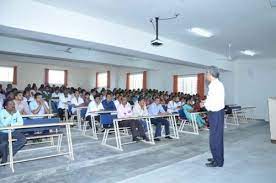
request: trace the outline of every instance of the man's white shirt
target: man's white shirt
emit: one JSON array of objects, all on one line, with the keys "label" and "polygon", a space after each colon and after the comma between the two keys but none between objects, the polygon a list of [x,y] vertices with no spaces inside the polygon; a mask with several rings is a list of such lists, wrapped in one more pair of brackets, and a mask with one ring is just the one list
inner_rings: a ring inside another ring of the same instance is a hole
[{"label": "man's white shirt", "polygon": [[87,117],[87,116],[91,115],[91,112],[101,111],[105,109],[104,108],[102,104],[102,103],[97,104],[95,101],[91,101],[88,106],[87,111],[85,116]]},{"label": "man's white shirt", "polygon": [[216,112],[221,110],[224,109],[225,105],[225,92],[223,84],[217,79],[215,79],[210,83],[208,87],[209,89],[206,101],[205,102],[205,106],[208,111]]},{"label": "man's white shirt", "polygon": [[[75,104],[73,105],[78,106],[84,103],[84,100],[80,97],[78,97],[78,99],[75,97],[73,97],[71,101],[71,104]],[[72,107],[72,113],[75,113],[76,112],[76,108],[74,107]]]}]

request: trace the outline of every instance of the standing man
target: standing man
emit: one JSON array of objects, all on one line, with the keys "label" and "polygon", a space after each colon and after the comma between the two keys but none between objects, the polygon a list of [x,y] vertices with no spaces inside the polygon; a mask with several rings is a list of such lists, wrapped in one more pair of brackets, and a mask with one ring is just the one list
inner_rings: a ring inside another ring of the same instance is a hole
[{"label": "standing man", "polygon": [[209,89],[208,93],[207,98],[204,104],[206,108],[208,111],[208,117],[210,129],[209,131],[210,135],[209,139],[210,147],[211,152],[213,157],[208,159],[209,163],[205,163],[207,167],[223,167],[224,161],[224,142],[223,138],[224,128],[224,109],[225,105],[224,103],[225,97],[225,93],[223,84],[218,80],[219,76],[219,69],[213,66],[211,66],[208,70],[206,76],[206,78],[209,83]]}]

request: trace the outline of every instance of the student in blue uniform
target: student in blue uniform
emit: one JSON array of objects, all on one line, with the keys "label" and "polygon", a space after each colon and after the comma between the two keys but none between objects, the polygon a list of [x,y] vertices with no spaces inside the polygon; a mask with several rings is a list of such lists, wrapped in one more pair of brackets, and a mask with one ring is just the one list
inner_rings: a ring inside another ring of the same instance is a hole
[{"label": "student in blue uniform", "polygon": [[112,99],[112,95],[111,93],[107,93],[106,98],[106,99],[102,101],[102,104],[104,108],[104,110],[109,111],[116,111],[116,107]]}]

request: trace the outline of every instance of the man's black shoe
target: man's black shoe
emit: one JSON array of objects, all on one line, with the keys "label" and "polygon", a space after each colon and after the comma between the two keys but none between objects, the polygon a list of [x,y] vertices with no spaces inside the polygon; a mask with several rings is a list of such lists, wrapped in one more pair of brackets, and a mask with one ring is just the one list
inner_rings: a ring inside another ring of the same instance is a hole
[{"label": "man's black shoe", "polygon": [[133,141],[139,142],[141,140],[137,137],[135,137],[134,136]]},{"label": "man's black shoe", "polygon": [[154,141],[161,141],[160,138],[154,138]]},{"label": "man's black shoe", "polygon": [[212,158],[208,158],[207,161],[212,162],[214,162],[214,159]]},{"label": "man's black shoe", "polygon": [[204,164],[208,167],[222,167],[222,165],[220,166],[215,162],[212,162]]},{"label": "man's black shoe", "polygon": [[164,137],[168,139],[174,139],[172,137],[168,136]]},{"label": "man's black shoe", "polygon": [[149,141],[149,139],[146,135],[145,137],[144,135],[143,140],[148,141]]}]

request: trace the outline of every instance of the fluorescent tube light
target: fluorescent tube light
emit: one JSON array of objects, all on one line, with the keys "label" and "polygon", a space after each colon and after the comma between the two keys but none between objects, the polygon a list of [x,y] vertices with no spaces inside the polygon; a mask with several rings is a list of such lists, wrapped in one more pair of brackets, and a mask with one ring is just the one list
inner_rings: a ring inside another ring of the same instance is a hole
[{"label": "fluorescent tube light", "polygon": [[192,28],[191,27],[190,32],[191,32],[197,35],[204,37],[209,38],[213,36],[213,33],[210,32],[204,29],[196,27]]},{"label": "fluorescent tube light", "polygon": [[257,53],[251,50],[242,50],[241,53],[245,55],[251,56],[255,56],[256,54]]}]

